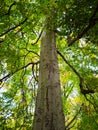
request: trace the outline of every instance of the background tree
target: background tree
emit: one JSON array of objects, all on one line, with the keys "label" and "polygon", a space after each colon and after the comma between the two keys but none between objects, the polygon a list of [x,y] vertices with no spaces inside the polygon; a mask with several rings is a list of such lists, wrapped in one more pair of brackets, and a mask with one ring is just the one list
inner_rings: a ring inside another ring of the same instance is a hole
[{"label": "background tree", "polygon": [[[63,108],[65,116],[65,123],[66,129],[80,129],[82,130],[91,128],[93,130],[97,128],[98,124],[98,102],[97,104],[98,96],[98,68],[97,64],[98,58],[98,48],[97,41],[98,43],[97,30],[98,26],[97,22],[98,18],[98,1],[74,0],[56,0],[58,1],[52,0],[48,1],[44,0],[43,1],[35,0],[37,1],[19,0],[0,0],[0,48],[0,84],[1,82],[0,91],[0,129],[24,129],[28,130],[32,129],[32,124],[34,117],[35,103],[35,99],[37,94],[39,75],[40,42],[40,39],[42,35],[42,31],[45,27],[44,26],[46,23],[45,18],[50,16],[49,23],[54,26],[53,30],[56,36],[56,41],[58,57],[60,71],[61,87],[61,92],[63,103]],[[86,127],[85,125],[85,120],[88,120]]]}]

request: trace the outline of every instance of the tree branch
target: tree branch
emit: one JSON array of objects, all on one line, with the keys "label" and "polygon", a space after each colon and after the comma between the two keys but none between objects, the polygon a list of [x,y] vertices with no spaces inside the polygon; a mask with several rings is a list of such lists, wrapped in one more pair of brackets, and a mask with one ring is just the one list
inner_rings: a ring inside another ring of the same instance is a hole
[{"label": "tree branch", "polygon": [[68,124],[66,127],[66,129],[70,129],[69,128],[74,121],[76,119],[82,108],[83,104],[80,106],[80,108],[76,114]]},{"label": "tree branch", "polygon": [[32,43],[32,45],[33,45],[37,44],[39,40],[41,37],[43,30],[44,29],[42,29],[39,35],[39,36],[35,42],[36,43]]},{"label": "tree branch", "polygon": [[8,12],[4,15],[10,15],[11,8],[16,4],[15,0],[9,7]]},{"label": "tree branch", "polygon": [[24,19],[24,20],[17,25],[9,29],[1,34],[0,33],[0,37],[1,37],[6,34],[15,29],[26,22],[27,20],[27,18]]},{"label": "tree branch", "polygon": [[34,51],[30,50],[29,50],[26,48],[22,48],[20,49],[25,49],[27,52],[32,53],[38,56],[39,57],[40,57],[39,54]]},{"label": "tree branch", "polygon": [[26,68],[31,65],[33,65],[37,64],[35,65],[39,64],[39,61],[35,62],[36,63],[33,62],[29,63],[26,65],[16,70],[15,71],[8,74],[2,78],[0,80],[1,84],[4,80],[5,81],[16,73],[21,70],[25,68]]},{"label": "tree branch", "polygon": [[57,52],[60,56],[66,63],[74,72],[79,78],[80,80],[82,77],[80,75],[72,65],[70,64],[69,63],[64,56],[65,55],[60,54],[62,53],[57,50]]},{"label": "tree branch", "polygon": [[96,23],[97,20],[98,22],[98,18],[95,18],[96,15],[98,11],[98,3],[94,12],[90,18],[89,21],[88,26],[85,28],[84,29],[76,38],[72,39],[72,41],[67,45],[69,46],[73,45],[74,41],[75,42],[81,38],[93,27],[94,27],[94,26]]},{"label": "tree branch", "polygon": [[[80,82],[79,84],[82,95],[83,93],[85,97],[86,94],[91,94],[95,93],[94,90],[88,89],[84,89],[83,84],[83,79],[73,66],[71,65],[61,53],[61,51],[60,53],[57,49],[57,52],[62,58],[66,63],[73,71],[78,77]],[[87,85],[86,84],[86,86],[87,86]]]}]

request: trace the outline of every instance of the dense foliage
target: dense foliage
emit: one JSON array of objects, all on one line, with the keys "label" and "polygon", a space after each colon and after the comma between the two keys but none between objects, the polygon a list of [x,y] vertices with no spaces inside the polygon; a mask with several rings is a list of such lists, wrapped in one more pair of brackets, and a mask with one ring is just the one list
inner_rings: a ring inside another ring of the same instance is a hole
[{"label": "dense foliage", "polygon": [[45,15],[50,21],[49,17],[54,17],[52,22],[55,27],[56,38],[57,46],[58,57],[60,70],[61,84],[63,105],[66,122],[66,128],[74,130],[88,130],[86,129],[95,130],[98,128],[98,35],[98,1],[86,0],[28,0],[0,0],[0,130],[7,130],[9,129],[14,130],[30,130],[32,127],[35,104],[36,94],[37,94],[39,69],[40,55],[40,40],[44,26],[45,22]]}]

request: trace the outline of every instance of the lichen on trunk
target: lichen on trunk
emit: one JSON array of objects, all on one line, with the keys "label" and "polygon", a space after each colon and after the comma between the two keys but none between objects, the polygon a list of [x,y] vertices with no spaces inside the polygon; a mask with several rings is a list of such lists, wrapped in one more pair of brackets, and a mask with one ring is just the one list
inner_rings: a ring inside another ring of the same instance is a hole
[{"label": "lichen on trunk", "polygon": [[65,125],[64,116],[63,112],[61,95],[60,80],[58,62],[57,58],[56,43],[55,34],[53,30],[45,29],[42,35],[41,45],[40,60],[39,80],[39,84],[37,97],[36,102],[35,114],[34,117],[33,130],[65,130]]}]

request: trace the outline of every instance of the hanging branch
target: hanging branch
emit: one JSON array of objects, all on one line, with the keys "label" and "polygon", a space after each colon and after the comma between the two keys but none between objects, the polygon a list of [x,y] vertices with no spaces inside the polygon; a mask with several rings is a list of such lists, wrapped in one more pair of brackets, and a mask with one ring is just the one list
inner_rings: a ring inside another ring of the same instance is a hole
[{"label": "hanging branch", "polygon": [[84,29],[78,36],[71,41],[68,45],[69,46],[74,45],[72,44],[81,38],[93,27],[94,27],[94,26],[98,20],[98,18],[95,18],[96,15],[98,11],[98,3],[94,12],[90,18],[89,21],[88,26],[85,28]]},{"label": "hanging branch", "polygon": [[6,31],[1,34],[0,33],[0,37],[1,37],[13,30],[25,23],[27,20],[27,18],[24,19],[24,20],[17,25],[13,27],[10,28]]},{"label": "hanging branch", "polygon": [[16,70],[15,71],[8,74],[2,78],[0,80],[1,84],[4,80],[5,81],[16,73],[23,69],[27,68],[28,66],[33,65],[39,64],[39,61],[35,62],[36,63],[33,62],[29,63],[26,65]]},{"label": "hanging branch", "polygon": [[[57,52],[62,58],[66,63],[73,71],[78,77],[80,81],[79,85],[80,87],[81,93],[85,95],[84,96],[87,94],[91,94],[95,93],[94,90],[90,89],[84,89],[83,84],[83,79],[73,66],[71,65],[61,53],[61,51],[60,53],[57,49]],[[85,84],[86,86],[88,85],[86,84]]]}]

